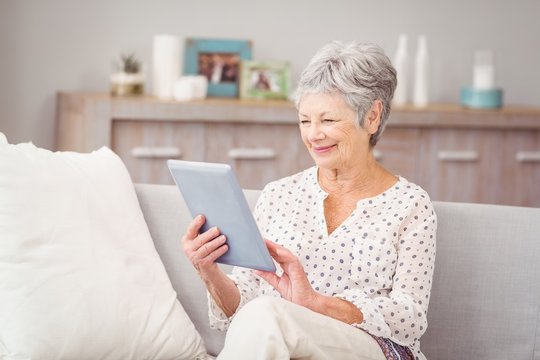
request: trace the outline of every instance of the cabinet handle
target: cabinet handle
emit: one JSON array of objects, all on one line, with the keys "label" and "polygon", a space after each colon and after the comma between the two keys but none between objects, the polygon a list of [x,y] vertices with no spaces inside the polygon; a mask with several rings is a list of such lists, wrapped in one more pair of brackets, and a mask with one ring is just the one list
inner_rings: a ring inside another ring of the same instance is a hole
[{"label": "cabinet handle", "polygon": [[518,151],[516,154],[516,160],[520,162],[540,162],[540,151]]},{"label": "cabinet handle", "polygon": [[479,158],[479,154],[475,151],[439,151],[437,156],[439,160],[443,161],[454,162],[476,162]]},{"label": "cabinet handle", "polygon": [[275,150],[270,148],[235,148],[228,151],[228,158],[235,160],[265,160],[274,159],[276,156]]},{"label": "cabinet handle", "polygon": [[376,149],[374,149],[373,152],[373,156],[375,160],[380,161],[382,160],[383,156],[382,152],[380,150]]},{"label": "cabinet handle", "polygon": [[158,159],[165,158],[179,158],[183,155],[179,148],[175,147],[148,147],[140,146],[138,147],[134,147],[131,151],[131,156],[138,158],[154,158]]}]

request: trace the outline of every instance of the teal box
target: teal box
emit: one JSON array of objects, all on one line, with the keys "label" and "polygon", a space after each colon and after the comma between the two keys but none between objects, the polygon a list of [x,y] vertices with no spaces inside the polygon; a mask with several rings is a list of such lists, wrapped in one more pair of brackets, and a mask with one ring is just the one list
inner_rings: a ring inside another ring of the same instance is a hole
[{"label": "teal box", "polygon": [[461,105],[469,108],[486,109],[498,108],[502,107],[503,97],[503,93],[502,89],[498,88],[490,89],[475,89],[471,87],[462,87],[460,95],[460,99]]}]

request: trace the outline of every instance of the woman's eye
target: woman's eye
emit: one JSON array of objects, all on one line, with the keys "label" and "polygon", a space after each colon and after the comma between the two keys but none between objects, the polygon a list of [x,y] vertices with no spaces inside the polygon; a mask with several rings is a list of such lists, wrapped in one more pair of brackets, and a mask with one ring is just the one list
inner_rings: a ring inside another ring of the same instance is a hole
[{"label": "woman's eye", "polygon": [[331,123],[335,121],[336,120],[330,119],[324,119],[323,122],[327,123]]},{"label": "woman's eye", "polygon": [[305,125],[309,124],[311,122],[307,120],[302,120],[301,119],[300,124]]}]

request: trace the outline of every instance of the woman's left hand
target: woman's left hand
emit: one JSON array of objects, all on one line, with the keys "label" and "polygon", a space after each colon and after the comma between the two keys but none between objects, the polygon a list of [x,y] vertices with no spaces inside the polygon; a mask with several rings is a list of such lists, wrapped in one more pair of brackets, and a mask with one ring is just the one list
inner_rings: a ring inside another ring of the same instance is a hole
[{"label": "woman's left hand", "polygon": [[312,309],[315,309],[320,296],[311,286],[302,265],[297,257],[289,250],[269,240],[265,239],[266,245],[272,258],[279,263],[284,273],[280,276],[272,272],[262,271],[256,271],[257,274],[265,280],[277,290],[283,298],[299,305]]}]

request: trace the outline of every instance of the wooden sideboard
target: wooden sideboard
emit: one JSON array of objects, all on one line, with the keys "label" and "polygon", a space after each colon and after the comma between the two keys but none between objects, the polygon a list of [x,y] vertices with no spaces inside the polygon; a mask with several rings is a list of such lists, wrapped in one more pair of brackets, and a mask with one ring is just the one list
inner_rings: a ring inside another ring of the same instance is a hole
[{"label": "wooden sideboard", "polygon": [[[135,182],[172,184],[165,163],[165,159],[174,158],[199,161],[231,163],[243,188],[260,188],[269,181],[295,173],[314,164],[299,137],[296,110],[291,103],[284,101],[247,101],[232,99],[208,99],[203,101],[181,102],[160,100],[150,97],[114,97],[104,94],[78,93],[58,93],[58,125],[57,150],[88,152],[107,145],[122,158]],[[376,158],[388,169],[422,186],[434,200],[490,203],[540,207],[540,109],[517,107],[508,107],[498,110],[468,110],[455,105],[433,105],[422,109],[407,107],[393,109],[386,129],[375,151]]]}]

